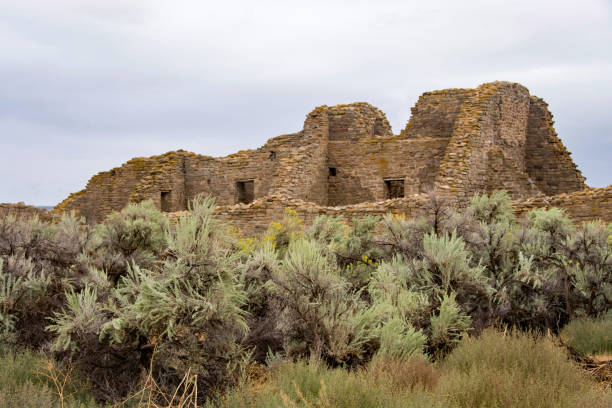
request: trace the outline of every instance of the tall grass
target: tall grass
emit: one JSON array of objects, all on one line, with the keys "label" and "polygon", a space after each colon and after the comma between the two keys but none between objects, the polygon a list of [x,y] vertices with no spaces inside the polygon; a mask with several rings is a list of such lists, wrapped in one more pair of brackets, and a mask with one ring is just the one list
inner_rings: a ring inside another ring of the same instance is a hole
[{"label": "tall grass", "polygon": [[89,394],[85,383],[78,378],[73,376],[69,370],[59,368],[51,359],[42,355],[25,350],[17,353],[7,352],[0,356],[0,408],[76,408],[95,407],[99,406]]},{"label": "tall grass", "polygon": [[286,363],[280,365],[270,372],[267,378],[250,382],[224,396],[217,406],[242,408],[295,407],[317,408],[338,407],[447,407],[451,408],[526,407],[579,407],[612,408],[612,392],[599,387],[585,372],[568,360],[564,350],[554,345],[551,340],[531,334],[518,332],[506,334],[487,329],[478,339],[466,339],[444,361],[434,364],[421,360],[375,360],[364,369],[351,371],[341,368],[332,369],[318,364],[304,362]]},{"label": "tall grass", "polygon": [[432,364],[419,360],[407,361],[378,361],[364,369],[351,371],[341,368],[330,368],[320,364],[309,362],[282,363],[271,372],[269,378],[262,382],[252,382],[223,397],[221,401],[211,405],[236,408],[250,407],[259,408],[283,407],[288,408],[298,407],[319,408],[335,407],[339,408],[360,407],[368,408],[381,407],[443,407],[433,401],[427,390],[433,386],[437,380],[438,374]]},{"label": "tall grass", "polygon": [[[524,332],[501,333],[493,330],[485,330],[480,337],[464,339],[456,349],[443,360],[435,364],[417,357],[405,359],[378,357],[361,369],[332,368],[312,361],[281,362],[273,363],[270,368],[252,370],[249,377],[237,388],[208,403],[207,407],[256,408],[368,408],[381,407],[454,408],[471,407],[482,408],[573,407],[612,408],[612,390],[600,387],[582,370],[571,362],[562,348],[557,347],[551,339]],[[45,356],[27,350],[16,353],[6,353],[0,357],[0,407],[65,408],[103,407],[90,397],[86,383],[81,380],[76,372],[61,367]],[[118,405],[122,407],[143,407],[188,406],[150,398],[138,398]]]},{"label": "tall grass", "polygon": [[577,319],[572,321],[562,330],[561,337],[567,344],[584,354],[612,354],[612,313],[608,313],[607,317],[602,319],[586,318]]},{"label": "tall grass", "polygon": [[608,408],[612,406],[612,394],[608,391],[600,390],[585,372],[568,360],[564,350],[554,345],[552,340],[528,333],[516,332],[506,335],[487,329],[479,338],[466,340],[441,364],[442,376],[435,393],[444,399],[450,406],[457,407],[574,407],[604,407]]}]

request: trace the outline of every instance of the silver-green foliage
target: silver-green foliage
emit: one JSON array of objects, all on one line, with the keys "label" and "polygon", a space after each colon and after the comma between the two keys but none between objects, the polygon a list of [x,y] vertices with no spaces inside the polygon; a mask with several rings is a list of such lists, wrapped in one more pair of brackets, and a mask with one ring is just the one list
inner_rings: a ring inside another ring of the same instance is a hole
[{"label": "silver-green foliage", "polygon": [[82,270],[82,251],[88,237],[88,228],[83,219],[71,214],[63,216],[57,223],[45,223],[36,218],[18,218],[11,216],[0,218],[0,261],[3,265],[0,278],[1,285],[0,289],[3,338],[0,342],[15,343],[32,347],[38,347],[49,341],[49,334],[44,331],[44,327],[47,323],[46,319],[56,311],[63,301],[65,290],[78,283]]},{"label": "silver-green foliage", "polygon": [[[242,306],[245,302],[245,293],[238,273],[237,254],[232,253],[223,227],[212,216],[214,205],[213,200],[197,197],[193,204],[192,211],[182,217],[173,230],[165,229],[163,239],[167,244],[169,254],[164,261],[148,269],[133,265],[110,289],[86,286],[80,293],[70,292],[67,296],[67,305],[63,313],[58,313],[49,329],[57,334],[54,349],[78,351],[73,357],[84,362],[89,355],[98,352],[103,358],[121,353],[135,359],[134,363],[145,364],[141,369],[147,370],[153,346],[155,350],[154,362],[160,383],[171,383],[189,371],[198,374],[203,382],[201,393],[210,392],[212,387],[227,380],[228,371],[239,358],[242,351],[239,342],[247,332]],[[91,273],[90,282],[104,282],[101,272]],[[112,373],[101,373],[104,381],[113,382]],[[94,334],[97,342],[91,342]]]},{"label": "silver-green foliage", "polygon": [[[392,260],[381,264],[370,282],[369,291],[375,309],[386,310],[390,321],[403,322],[407,328],[398,333],[410,333],[410,327],[418,329],[428,336],[427,345],[431,352],[446,352],[463,337],[470,327],[471,320],[467,313],[478,306],[477,302],[488,299],[489,291],[481,267],[473,267],[469,265],[470,257],[461,239],[452,234],[439,237],[432,233],[425,236],[423,245],[424,249],[423,259],[407,261],[400,255],[395,256]],[[464,303],[459,305],[456,300],[457,294],[461,295]]]},{"label": "silver-green foliage", "polygon": [[324,253],[320,245],[315,241],[304,239],[297,239],[290,244],[286,255],[273,277],[275,292],[284,306],[279,322],[282,331],[286,334],[287,344],[290,353],[300,353],[309,354],[316,358],[323,358],[333,363],[354,362],[364,358],[364,345],[370,340],[373,321],[372,314],[367,308],[367,304],[359,298],[359,293],[351,292],[349,283],[341,274],[333,257]]},{"label": "silver-green foliage", "polygon": [[93,234],[86,247],[87,260],[89,264],[103,270],[115,280],[126,272],[127,264],[136,263],[143,267],[149,267],[158,260],[166,245],[166,231],[169,227],[168,220],[155,206],[151,199],[137,204],[131,202],[120,212],[113,212],[103,223],[96,225]]},{"label": "silver-green foliage", "polygon": [[36,271],[32,261],[22,256],[13,255],[7,259],[6,267],[3,260],[0,257],[0,343],[14,343],[17,339],[17,335],[19,316],[22,312],[37,303],[40,298],[46,294],[51,282],[51,278],[42,271]]}]

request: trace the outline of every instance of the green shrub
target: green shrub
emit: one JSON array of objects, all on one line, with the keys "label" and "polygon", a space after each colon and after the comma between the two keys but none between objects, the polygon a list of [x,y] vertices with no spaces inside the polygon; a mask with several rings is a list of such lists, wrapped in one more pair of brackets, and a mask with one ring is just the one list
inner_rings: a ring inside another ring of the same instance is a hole
[{"label": "green shrub", "polygon": [[561,337],[567,344],[584,354],[608,354],[612,353],[612,313],[609,313],[607,318],[582,318],[571,321],[561,332]]},{"label": "green shrub", "polygon": [[137,264],[144,268],[149,268],[158,260],[166,245],[166,237],[165,233],[169,224],[168,220],[155,206],[151,199],[137,204],[130,203],[120,212],[112,212],[103,223],[96,225],[93,235],[89,241],[86,250],[89,264],[106,272],[115,282],[126,273],[128,264]]},{"label": "green shrub", "polygon": [[372,273],[380,260],[384,257],[384,253],[376,241],[375,229],[379,222],[378,217],[366,217],[362,219],[353,218],[349,225],[339,217],[318,216],[307,234],[312,240],[317,241],[322,251],[326,254],[334,257],[340,272],[348,281],[354,291],[360,290],[367,286]]},{"label": "green shrub", "polygon": [[283,334],[278,322],[283,306],[274,291],[273,276],[279,273],[280,263],[272,243],[266,242],[259,248],[253,250],[243,266],[244,270],[241,280],[246,294],[246,303],[243,307],[246,313],[246,321],[249,328],[247,338],[243,341],[244,346],[252,351],[252,358],[259,363],[264,363],[269,353],[280,353],[283,349]]},{"label": "green shrub", "polygon": [[574,289],[573,305],[575,305],[574,315],[582,315],[598,317],[603,315],[612,308],[612,240],[612,224],[606,224],[600,221],[591,221],[580,224],[568,238],[565,247],[568,259],[567,266]]},{"label": "green shrub", "polygon": [[349,282],[341,275],[333,257],[324,253],[317,241],[299,239],[291,242],[280,267],[273,276],[274,292],[283,306],[278,324],[283,328],[288,353],[296,355],[308,355],[317,359],[322,358],[332,364],[355,363],[364,359],[365,344],[371,339],[373,316],[367,309],[367,304],[359,298],[359,293],[351,292]]},{"label": "green shrub", "polygon": [[41,222],[37,218],[29,219],[10,217],[0,218],[0,284],[0,343],[6,343],[37,348],[44,345],[50,341],[50,336],[44,329],[48,318],[61,308],[65,290],[78,283],[83,272],[82,251],[87,242],[88,228],[83,219],[71,215],[64,215],[60,221],[54,224]]},{"label": "green shrub", "polygon": [[512,223],[515,219],[514,213],[511,204],[511,199],[508,193],[502,190],[495,190],[489,195],[484,193],[480,194],[478,193],[473,196],[470,201],[470,205],[467,210],[467,214],[475,220],[490,225],[497,223]]},{"label": "green shrub", "polygon": [[[234,383],[242,368],[268,360],[310,358],[312,365],[299,370],[313,378],[313,385],[300,383],[301,391],[282,388],[286,398],[273,400],[288,406],[310,404],[308,398],[316,396],[318,406],[329,404],[330,385],[320,386],[321,377],[342,389],[339,378],[345,378],[349,388],[363,380],[377,360],[399,369],[411,361],[441,360],[459,344],[466,351],[466,334],[477,335],[486,328],[508,326],[528,331],[556,333],[576,317],[602,318],[612,306],[612,226],[598,221],[574,225],[562,210],[533,209],[522,222],[516,221],[506,192],[476,195],[466,210],[453,210],[443,198],[432,194],[424,217],[408,221],[403,214],[351,220],[321,216],[306,230],[296,211],[286,210],[284,220],[273,222],[263,238],[244,238],[215,219],[213,200],[197,197],[190,212],[183,215],[172,227],[152,202],[131,204],[92,229],[73,214],[54,224],[8,217],[0,219],[0,347],[24,345],[37,349],[52,347],[59,363],[72,364],[92,381],[96,398],[117,402],[140,388],[144,379],[159,386],[160,394],[186,391],[185,376],[196,376],[199,403]],[[447,379],[428,391],[443,406],[453,405],[432,391],[455,381],[471,394],[455,403],[464,406],[481,391],[483,405],[491,407],[495,398],[510,404],[511,390],[523,385],[519,366],[496,368],[494,363],[481,368],[502,385],[494,396],[488,395],[486,386],[449,365],[441,375]],[[607,323],[583,320],[572,323],[566,330],[577,344],[598,343],[578,346],[585,350],[603,349]],[[578,394],[564,382],[560,406]],[[539,401],[540,395],[528,385],[524,401]],[[348,378],[338,366],[353,369]],[[536,379],[547,388],[550,378]],[[541,348],[542,339],[532,342]]]},{"label": "green shrub", "polygon": [[[69,291],[65,311],[56,314],[48,330],[57,334],[54,350],[64,352],[97,386],[97,396],[102,399],[116,401],[125,397],[138,386],[143,373],[151,374],[162,391],[173,393],[187,373],[197,374],[200,401],[232,380],[232,371],[244,355],[239,343],[248,330],[244,317],[245,294],[240,281],[238,254],[231,252],[231,246],[224,229],[212,216],[214,200],[199,197],[194,200],[192,211],[179,219],[176,228],[164,230],[169,256],[149,269],[132,266],[109,290],[99,286],[86,286],[79,292]],[[105,282],[98,273],[91,281]]]},{"label": "green shrub", "polygon": [[[428,337],[428,353],[438,356],[445,354],[460,340],[470,327],[471,319],[468,312],[486,308],[489,303],[489,288],[481,266],[470,266],[470,256],[461,238],[451,234],[436,235],[428,232],[423,239],[423,257],[407,262],[399,255],[379,266],[370,281],[369,292],[372,299],[372,307],[379,310],[387,311],[390,315],[404,319],[410,326],[422,331]],[[400,330],[397,334],[402,336],[411,330]]]}]

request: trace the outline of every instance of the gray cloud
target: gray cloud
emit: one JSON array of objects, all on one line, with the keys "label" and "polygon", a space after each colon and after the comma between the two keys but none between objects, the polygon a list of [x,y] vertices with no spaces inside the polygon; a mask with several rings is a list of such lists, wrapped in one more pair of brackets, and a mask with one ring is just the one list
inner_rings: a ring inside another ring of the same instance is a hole
[{"label": "gray cloud", "polygon": [[3,159],[0,163],[0,202],[25,201],[36,205],[55,204],[71,192],[81,189],[94,173],[117,166],[132,157],[150,155],[181,148],[205,154],[222,155],[263,144],[268,138],[300,129],[306,114],[315,106],[366,100],[386,111],[395,132],[403,128],[419,95],[424,91],[450,87],[472,87],[491,80],[509,80],[523,83],[534,94],[547,100],[556,120],[556,129],[591,185],[602,186],[610,183],[612,148],[612,119],[608,112],[612,102],[612,48],[612,9],[606,0],[560,1],[430,1],[425,4],[405,1],[230,1],[220,2],[141,0],[97,0],[15,1],[0,0],[0,134]]}]

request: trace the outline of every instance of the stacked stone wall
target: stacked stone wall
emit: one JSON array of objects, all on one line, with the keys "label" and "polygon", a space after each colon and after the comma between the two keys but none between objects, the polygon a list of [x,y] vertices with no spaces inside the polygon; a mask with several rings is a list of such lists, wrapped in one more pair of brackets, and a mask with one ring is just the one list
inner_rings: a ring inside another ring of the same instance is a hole
[{"label": "stacked stone wall", "polygon": [[[223,158],[216,158],[192,154],[186,157],[185,185],[188,199],[191,199],[199,194],[215,196],[218,203],[222,205],[236,204],[238,198],[237,183],[252,180],[254,187],[254,197],[258,198],[268,195],[272,186],[278,178],[280,165],[290,153],[281,149],[273,142],[269,142],[257,150],[242,151]],[[289,139],[296,135],[285,135],[283,139]]]},{"label": "stacked stone wall", "polygon": [[[172,152],[159,156],[155,156],[148,158],[135,158],[121,166],[108,171],[99,173],[90,179],[85,189],[71,195],[55,208],[59,212],[75,210],[93,222],[102,220],[113,211],[119,211],[130,202],[137,202],[147,199],[152,199],[159,207],[161,203],[160,191],[172,191],[175,185],[180,185],[182,180],[176,176],[181,173],[182,165],[182,159],[178,152]],[[176,193],[174,197],[170,197],[171,202],[178,201],[186,201]],[[183,209],[184,207],[174,203],[170,209],[174,211]]]},{"label": "stacked stone wall", "polygon": [[[328,205],[333,206],[378,201],[388,198],[384,179],[401,179],[404,183],[404,195],[422,192],[431,189],[448,140],[435,129],[434,133],[428,131],[427,136],[415,133],[393,136],[384,113],[368,104],[361,103],[349,105],[341,105],[329,109],[330,127],[327,162],[330,169],[327,180],[328,192]],[[449,92],[453,97],[442,95],[422,98],[413,110],[417,127],[426,128],[425,124],[441,128],[448,127],[448,116],[452,117],[461,97],[454,92]],[[448,109],[444,106],[449,100],[455,103]]]},{"label": "stacked stone wall", "polygon": [[58,215],[50,211],[32,206],[24,204],[25,203],[21,202],[17,203],[0,203],[0,219],[9,216],[14,216],[18,218],[31,218],[37,216],[40,220],[47,221],[51,221],[56,219]]},{"label": "stacked stone wall", "polygon": [[[368,216],[383,216],[388,213],[403,214],[410,218],[414,218],[425,213],[429,197],[425,194],[418,194],[409,198],[386,200],[374,203],[362,203],[344,206],[323,206],[281,195],[275,195],[266,197],[247,205],[221,206],[216,209],[215,214],[219,219],[240,230],[247,236],[256,235],[265,232],[271,222],[282,220],[286,208],[296,212],[303,221],[305,226],[309,226],[315,218],[321,215],[338,216],[350,221],[354,218],[362,218]],[[175,219],[184,213],[168,214],[171,218]]]},{"label": "stacked stone wall", "polygon": [[499,87],[498,94],[491,100],[492,109],[488,112],[492,120],[484,130],[486,143],[490,143],[499,148],[506,158],[510,160],[518,169],[521,173],[525,171],[525,152],[526,132],[530,106],[530,98],[529,91],[524,87],[518,84],[505,84]]},{"label": "stacked stone wall", "polygon": [[522,172],[517,164],[513,159],[506,156],[501,148],[497,147],[493,147],[488,150],[487,159],[487,185],[485,191],[490,192],[497,190],[505,190],[509,193],[511,197],[518,199],[518,198],[542,195],[524,172]]},{"label": "stacked stone wall", "polygon": [[[304,226],[309,226],[316,217],[320,215],[339,216],[349,222],[354,218],[363,218],[367,216],[383,216],[387,214],[403,214],[408,218],[415,218],[428,215],[430,210],[430,198],[428,194],[416,194],[405,198],[388,200],[371,203],[362,203],[336,207],[322,206],[281,195],[270,196],[258,200],[248,205],[221,206],[216,209],[215,215],[220,219],[241,230],[244,235],[251,236],[265,232],[271,222],[282,220],[286,207],[294,211],[304,220]],[[575,222],[581,222],[599,219],[608,222],[612,222],[612,185],[604,188],[590,189],[569,194],[564,193],[556,196],[537,197],[512,201],[512,205],[516,215],[521,218],[530,210],[536,208],[550,208],[554,207],[564,209]],[[451,200],[448,205],[461,206],[462,204]],[[177,213],[168,215],[175,219],[183,213]]]},{"label": "stacked stone wall", "polygon": [[401,138],[450,138],[453,133],[455,127],[455,123],[461,111],[461,109],[466,99],[473,91],[472,89],[448,89],[444,90],[427,92],[420,96],[418,101],[411,110],[411,117],[406,126],[399,136]]},{"label": "stacked stone wall", "polygon": [[284,163],[282,170],[279,174],[280,178],[276,188],[273,193],[286,194],[301,199],[324,205],[328,203],[327,180],[328,171],[327,161],[329,130],[329,117],[327,113],[327,107],[323,106],[316,109],[307,115],[304,125],[303,136],[299,143],[286,146],[292,153],[292,159]]},{"label": "stacked stone wall", "polygon": [[564,209],[567,213],[574,221],[579,222],[594,220],[598,219],[607,222],[612,222],[612,185],[602,188],[589,188],[568,194],[564,193],[558,195],[537,197],[515,201],[513,205],[515,211],[518,216],[522,216],[532,209],[537,208],[544,208],[549,209],[554,207]]},{"label": "stacked stone wall", "polygon": [[333,206],[388,199],[384,179],[402,179],[404,183],[404,195],[414,194],[427,191],[432,188],[439,164],[443,157],[448,140],[439,138],[401,139],[394,137],[375,137],[356,143],[329,142],[329,164],[336,169],[336,176],[329,176],[329,205]]},{"label": "stacked stone wall", "polygon": [[527,129],[525,154],[526,160],[526,171],[537,186],[544,194],[551,195],[585,189],[584,178],[572,160],[570,155],[554,130],[552,115],[549,111],[547,103],[540,98],[533,96],[530,99],[530,109]]},{"label": "stacked stone wall", "polygon": [[497,91],[497,84],[486,84],[474,89],[467,95],[456,120],[452,135],[436,178],[436,188],[455,196],[462,200],[467,200],[470,196],[469,192],[479,187],[483,189],[486,179],[486,173],[481,170],[486,168],[486,158],[487,152],[482,148],[484,143],[481,132],[482,119],[492,98]]},{"label": "stacked stone wall", "polygon": [[466,201],[475,193],[481,191],[491,191],[501,177],[512,196],[519,197],[536,193],[523,175],[525,168],[524,157],[527,121],[529,113],[529,94],[527,89],[518,84],[503,82],[496,82],[482,85],[471,91],[465,99],[458,117],[436,180],[436,187]]}]

